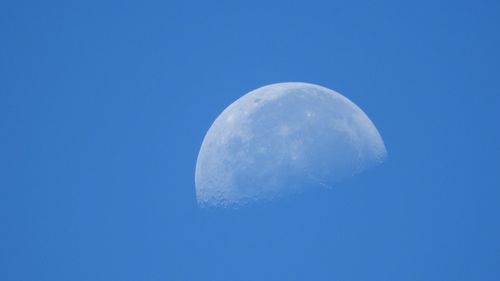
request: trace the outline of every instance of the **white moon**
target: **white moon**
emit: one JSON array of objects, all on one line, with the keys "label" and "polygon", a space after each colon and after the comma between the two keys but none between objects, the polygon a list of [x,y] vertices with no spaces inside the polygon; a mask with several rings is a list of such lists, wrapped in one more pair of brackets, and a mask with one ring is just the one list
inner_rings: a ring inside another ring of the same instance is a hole
[{"label": "white moon", "polygon": [[385,159],[386,151],[383,141],[375,126],[361,109],[341,94],[321,86],[304,83],[278,83],[259,88],[243,96],[224,110],[211,126],[204,139],[197,159],[195,177],[197,202],[202,206],[232,206],[243,205],[254,201],[271,199],[282,195],[316,187],[329,186],[341,179],[355,174],[369,167],[380,163]]}]

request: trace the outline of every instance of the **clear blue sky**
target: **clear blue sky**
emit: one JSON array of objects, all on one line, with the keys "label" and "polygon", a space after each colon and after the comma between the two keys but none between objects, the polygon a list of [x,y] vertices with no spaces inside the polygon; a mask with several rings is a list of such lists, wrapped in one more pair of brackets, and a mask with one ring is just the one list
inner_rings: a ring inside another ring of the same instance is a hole
[{"label": "clear blue sky", "polygon": [[[159,280],[500,280],[500,4],[496,1],[470,1],[140,1],[3,1],[0,5],[0,281]],[[194,183],[195,160],[205,132],[222,109],[245,93],[263,85],[287,81],[303,81],[322,85],[343,93],[367,113],[382,134],[389,154],[386,164],[338,185],[332,190],[313,192],[249,208],[227,211],[203,211],[196,206]]]}]

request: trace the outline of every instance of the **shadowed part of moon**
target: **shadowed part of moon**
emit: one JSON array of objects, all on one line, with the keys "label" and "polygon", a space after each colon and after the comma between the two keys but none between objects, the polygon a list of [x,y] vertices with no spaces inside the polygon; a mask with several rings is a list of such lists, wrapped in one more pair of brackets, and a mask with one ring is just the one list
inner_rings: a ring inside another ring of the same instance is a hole
[{"label": "shadowed part of moon", "polygon": [[201,206],[220,206],[224,207],[242,205],[259,200],[267,200],[283,195],[317,187],[327,187],[342,179],[353,175],[371,166],[379,164],[385,159],[386,151],[383,141],[375,126],[363,111],[348,99],[334,91],[320,86],[304,83],[279,83],[260,88],[245,95],[226,108],[215,121],[206,134],[197,159],[195,178],[197,200]]}]

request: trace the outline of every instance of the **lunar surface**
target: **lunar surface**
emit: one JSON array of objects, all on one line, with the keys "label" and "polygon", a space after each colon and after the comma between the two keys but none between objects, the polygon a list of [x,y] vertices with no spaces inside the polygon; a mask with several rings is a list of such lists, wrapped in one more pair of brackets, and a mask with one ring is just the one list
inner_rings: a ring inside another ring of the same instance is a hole
[{"label": "lunar surface", "polygon": [[222,207],[239,206],[261,200],[268,200],[288,194],[315,188],[328,187],[345,178],[356,174],[367,168],[382,163],[386,156],[386,151],[382,138],[373,123],[361,109],[341,94],[321,86],[304,83],[278,83],[259,88],[243,96],[224,110],[211,126],[204,139],[197,159],[195,177],[196,195],[199,206],[210,207]]}]

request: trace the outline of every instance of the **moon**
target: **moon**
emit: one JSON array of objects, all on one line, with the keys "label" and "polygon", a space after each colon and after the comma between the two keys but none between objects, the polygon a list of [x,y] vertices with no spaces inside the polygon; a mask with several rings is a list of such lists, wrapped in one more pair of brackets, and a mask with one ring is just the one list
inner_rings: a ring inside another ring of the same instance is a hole
[{"label": "moon", "polygon": [[241,97],[225,109],[212,124],[205,136],[198,155],[195,174],[196,197],[199,205],[203,207],[225,207],[246,205],[253,202],[267,200],[310,189],[332,186],[339,181],[383,162],[387,153],[384,143],[377,129],[365,113],[351,101],[337,92],[321,86],[307,83],[289,82],[268,85],[252,91]]}]

